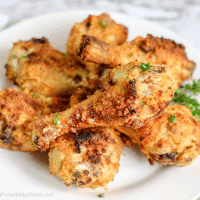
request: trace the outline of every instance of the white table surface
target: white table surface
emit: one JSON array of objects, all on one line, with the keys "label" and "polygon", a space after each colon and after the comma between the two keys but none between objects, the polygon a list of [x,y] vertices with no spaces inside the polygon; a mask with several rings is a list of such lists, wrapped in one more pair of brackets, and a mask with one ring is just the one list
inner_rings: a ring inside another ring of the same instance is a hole
[{"label": "white table surface", "polygon": [[75,0],[0,0],[0,31],[19,22],[19,21],[45,14],[49,14],[64,11],[75,10],[79,9],[92,10],[102,10],[102,12],[107,12],[111,11],[123,13],[128,15],[137,17],[149,20],[153,22],[171,30],[175,32],[182,37],[186,39],[196,47],[200,50],[200,0],[123,0],[125,1],[119,0]]}]

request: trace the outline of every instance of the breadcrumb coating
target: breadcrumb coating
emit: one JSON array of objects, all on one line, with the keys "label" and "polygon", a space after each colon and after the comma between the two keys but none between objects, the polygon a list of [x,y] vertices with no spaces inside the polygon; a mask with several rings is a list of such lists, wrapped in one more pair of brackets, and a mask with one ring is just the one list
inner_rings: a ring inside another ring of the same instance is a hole
[{"label": "breadcrumb coating", "polygon": [[58,138],[51,146],[49,154],[49,164],[50,172],[55,175],[59,177],[68,186],[72,185],[83,188],[88,187],[95,188],[102,187],[106,188],[108,184],[114,177],[117,172],[118,172],[120,156],[123,149],[124,145],[122,141],[119,136],[119,132],[115,131],[113,128],[107,127],[99,127],[95,128],[85,129],[74,133],[69,133]]},{"label": "breadcrumb coating", "polygon": [[17,151],[36,151],[37,149],[32,142],[32,135],[27,131],[27,127],[30,122],[34,120],[38,117],[44,115],[49,114],[53,112],[57,112],[62,111],[68,108],[68,102],[61,98],[55,98],[41,99],[37,97],[32,98],[26,94],[15,89],[3,89],[0,93],[0,147],[3,148],[12,150]]},{"label": "breadcrumb coating", "polygon": [[[156,161],[161,164],[166,165],[172,165],[183,166],[191,164],[200,153],[200,122],[192,115],[192,111],[188,107],[179,105],[169,105],[157,118],[149,122],[143,127],[139,129],[135,130],[125,126],[119,126],[115,127],[116,129],[132,138],[133,142],[139,145],[141,150],[149,160],[151,165]],[[171,116],[174,116],[174,120],[171,119]]]},{"label": "breadcrumb coating", "polygon": [[177,44],[173,41],[168,39],[160,38],[149,35],[145,38],[139,37],[130,42],[131,43],[126,42],[119,46],[113,46],[104,42],[98,38],[91,36],[87,35],[83,35],[82,42],[79,47],[78,52],[79,57],[85,61],[93,62],[99,64],[103,64],[108,65],[114,67],[119,65],[119,64],[123,65],[133,61],[137,61],[143,63],[148,63],[148,62],[152,65],[159,64],[163,64],[167,65],[169,70],[173,75],[176,82],[179,87],[183,81],[191,77],[196,65],[193,61],[188,60],[186,55],[184,46],[181,44]]},{"label": "breadcrumb coating", "polygon": [[71,94],[76,87],[83,86],[88,87],[89,85],[87,78],[88,73],[86,69],[79,64],[77,64],[71,56],[68,56],[57,50],[52,47],[47,39],[43,37],[44,38],[38,39],[33,38],[28,41],[21,41],[14,43],[13,47],[10,51],[8,61],[6,65],[6,74],[7,78],[13,82],[14,84],[18,85],[20,89],[29,94],[35,93],[36,95],[46,97],[63,96],[67,94]]},{"label": "breadcrumb coating", "polygon": [[40,118],[29,125],[30,132],[32,132],[34,140],[37,140],[36,145],[44,150],[49,147],[51,141],[68,132],[72,132],[89,127],[122,125],[125,124],[137,128],[144,126],[148,121],[156,117],[168,104],[171,101],[176,88],[172,77],[167,73],[165,66],[151,66],[151,70],[142,72],[138,63],[129,63],[129,64],[112,70],[100,90],[98,90],[86,100],[63,112],[59,113],[60,124],[56,127],[54,124],[55,115],[45,116]]}]

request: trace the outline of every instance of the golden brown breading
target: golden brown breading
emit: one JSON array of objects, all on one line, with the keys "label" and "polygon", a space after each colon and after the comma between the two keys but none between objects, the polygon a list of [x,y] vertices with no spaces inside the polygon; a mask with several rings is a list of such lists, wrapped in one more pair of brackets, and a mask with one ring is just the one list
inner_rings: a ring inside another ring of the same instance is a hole
[{"label": "golden brown breading", "polygon": [[102,89],[97,91],[86,100],[63,112],[59,113],[60,124],[54,125],[55,116],[53,115],[42,117],[30,124],[29,129],[33,135],[33,139],[36,145],[44,150],[49,147],[51,141],[68,132],[72,132],[89,127],[121,125],[124,123],[136,128],[142,127],[149,120],[153,118],[161,112],[168,104],[171,100],[176,89],[172,78],[166,73],[165,66],[151,66],[151,70],[144,71],[143,73],[138,63],[128,63],[130,64],[118,68],[114,68],[110,73],[107,81],[103,85]]},{"label": "golden brown breading", "polygon": [[32,142],[32,137],[27,131],[27,125],[33,120],[40,116],[45,114],[49,114],[53,112],[57,112],[65,110],[68,106],[66,101],[64,99],[55,97],[41,100],[41,99],[28,97],[28,95],[22,92],[18,91],[14,89],[3,89],[0,93],[0,147],[12,150],[27,151],[36,151],[36,149]]},{"label": "golden brown breading", "polygon": [[31,134],[30,136],[26,130],[26,124],[31,121],[36,117],[42,114],[43,108],[37,101],[31,98],[27,95],[26,94],[13,89],[5,89],[1,91],[0,92],[0,113],[1,111],[0,122],[1,127],[0,130],[0,146],[3,148],[14,150],[29,151],[35,151],[37,150],[34,146],[31,139]]},{"label": "golden brown breading", "polygon": [[76,87],[83,86],[87,87],[89,84],[87,80],[87,76],[88,72],[80,65],[76,63],[72,57],[64,55],[63,53],[53,48],[50,44],[46,38],[36,39],[34,38],[28,41],[19,41],[18,43],[14,43],[14,45],[9,54],[8,62],[6,65],[7,74],[7,78],[13,82],[17,85],[24,91],[29,94],[34,93],[40,96],[48,97],[57,96],[62,96],[66,94],[71,94]]},{"label": "golden brown breading", "polygon": [[168,65],[171,72],[174,76],[176,81],[179,86],[185,80],[191,77],[193,71],[195,67],[195,63],[189,60],[188,59],[184,50],[184,46],[180,44],[177,44],[173,41],[161,38],[154,37],[151,35],[149,35],[145,38],[138,37],[130,43],[127,42],[120,46],[113,46],[105,43],[99,39],[85,34],[82,38],[82,42],[78,50],[78,54],[84,61],[88,61],[93,62],[100,64],[104,64],[112,66],[116,66],[119,64],[123,65],[136,60],[139,62],[147,63],[148,62],[153,65],[158,64],[164,64]]},{"label": "golden brown breading", "polygon": [[124,145],[122,141],[119,136],[119,132],[116,131],[112,128],[106,127],[100,127],[98,128],[92,128],[79,131],[75,133],[69,133],[58,138],[52,145],[50,149],[49,156],[49,164],[50,172],[55,175],[59,177],[68,186],[72,185],[83,188],[88,187],[95,188],[102,187],[106,188],[108,184],[114,177],[117,172],[118,172],[120,156],[123,149]]},{"label": "golden brown breading", "polygon": [[109,44],[111,44],[115,46],[123,44],[126,40],[128,35],[128,32],[126,27],[120,24],[116,24],[109,16],[108,14],[104,13],[98,16],[93,15],[89,15],[87,19],[80,23],[75,23],[71,31],[68,39],[66,44],[67,54],[72,55],[78,61],[85,65],[85,66],[89,73],[88,74],[88,80],[90,84],[90,88],[94,88],[99,82],[99,73],[101,70],[102,66],[94,63],[88,62],[83,62],[77,55],[77,47],[78,49],[80,42],[81,44],[81,39],[82,35],[87,34],[100,38],[103,41]]},{"label": "golden brown breading", "polygon": [[[139,144],[141,150],[149,160],[152,165],[156,161],[161,164],[166,165],[172,165],[183,166],[191,164],[193,162],[200,152],[200,122],[193,116],[191,111],[188,107],[179,105],[169,105],[160,115],[160,116],[146,124],[145,127],[136,130],[123,126],[114,127],[120,131],[132,138],[135,143]],[[175,116],[175,120],[173,124],[170,120],[172,114]]]},{"label": "golden brown breading", "polygon": [[68,54],[76,56],[77,54],[76,50],[81,42],[81,39],[82,35],[87,34],[93,36],[94,36],[109,44],[111,44],[115,46],[123,44],[126,40],[128,35],[128,31],[126,27],[125,26],[120,24],[116,24],[109,16],[108,14],[104,13],[101,15],[97,16],[93,15],[89,15],[87,19],[80,23],[75,23],[70,33],[69,37],[67,41],[66,49]]}]

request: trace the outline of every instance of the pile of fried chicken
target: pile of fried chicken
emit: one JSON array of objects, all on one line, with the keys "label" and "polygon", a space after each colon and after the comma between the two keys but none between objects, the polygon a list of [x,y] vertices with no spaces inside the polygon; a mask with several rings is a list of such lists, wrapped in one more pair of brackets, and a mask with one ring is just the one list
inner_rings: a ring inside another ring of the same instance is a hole
[{"label": "pile of fried chicken", "polygon": [[[6,65],[6,75],[8,80],[17,85],[19,89],[3,89],[0,93],[0,144],[2,148],[18,151],[49,151],[49,164],[50,172],[60,178],[68,186],[72,185],[83,188],[88,187],[95,188],[102,187],[106,188],[109,183],[118,171],[120,158],[124,145],[131,147],[137,144],[152,166],[156,160],[159,164],[183,166],[191,164],[200,152],[200,122],[192,115],[192,111],[187,106],[170,104],[175,92],[185,79],[190,79],[195,68],[195,63],[187,59],[184,46],[168,39],[160,38],[149,35],[145,38],[138,37],[127,43],[128,30],[125,26],[114,22],[106,13],[99,16],[90,16],[81,23],[75,23],[68,38],[66,45],[66,53],[61,52],[52,47],[48,40],[44,37],[39,39],[33,38],[28,41],[20,41],[14,44],[9,53],[8,61]],[[144,71],[141,66],[148,63],[150,68]],[[171,115],[176,116],[174,121],[170,120]]]}]

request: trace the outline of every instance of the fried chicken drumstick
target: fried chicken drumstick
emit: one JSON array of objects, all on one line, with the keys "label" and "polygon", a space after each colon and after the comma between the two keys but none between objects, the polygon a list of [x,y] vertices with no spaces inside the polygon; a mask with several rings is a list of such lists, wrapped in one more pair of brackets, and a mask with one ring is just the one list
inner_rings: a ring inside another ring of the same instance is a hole
[{"label": "fried chicken drumstick", "polygon": [[145,156],[150,162],[153,166],[154,161],[164,165],[172,165],[183,166],[191,164],[200,153],[200,122],[193,116],[191,111],[188,107],[179,105],[169,105],[157,118],[149,122],[143,127],[139,129],[135,130],[126,126],[119,126],[115,127],[116,129],[132,138],[134,143],[138,144],[141,150],[145,155]]},{"label": "fried chicken drumstick", "polygon": [[27,127],[29,123],[38,117],[44,115],[65,110],[68,108],[68,102],[61,98],[54,97],[46,99],[32,98],[26,94],[15,89],[3,89],[0,93],[0,147],[12,150],[19,151],[35,151],[37,150],[32,142],[32,135],[29,135],[27,131]]},{"label": "fried chicken drumstick", "polygon": [[29,129],[33,136],[33,140],[37,147],[44,150],[48,148],[51,141],[64,134],[86,128],[100,126],[110,126],[127,124],[135,128],[138,128],[142,126],[149,120],[153,118],[161,112],[168,104],[171,100],[176,89],[173,79],[167,72],[167,69],[163,66],[151,66],[151,70],[144,71],[143,73],[138,63],[131,63],[114,69],[110,72],[109,77],[105,81],[101,89],[96,92],[86,100],[59,114],[59,122],[56,126],[54,123],[55,115],[45,116],[40,118],[29,125]]},{"label": "fried chicken drumstick", "polygon": [[184,46],[180,44],[176,44],[174,41],[162,38],[152,37],[154,36],[148,34],[146,38],[139,37],[130,42],[131,43],[126,42],[119,46],[113,46],[102,41],[98,38],[91,36],[87,35],[83,35],[81,44],[78,49],[78,54],[83,61],[88,61],[100,64],[103,64],[111,66],[116,66],[120,64],[123,65],[135,61],[146,63],[149,62],[153,65],[156,64],[165,64],[169,66],[171,71],[174,75],[174,77],[179,87],[183,81],[191,77],[192,73],[195,68],[195,63],[189,60],[188,59],[184,50]]},{"label": "fried chicken drumstick", "polygon": [[99,127],[95,128],[84,129],[73,133],[69,133],[64,135],[60,137],[51,145],[49,155],[49,164],[50,172],[58,177],[65,182],[67,186],[73,185],[82,188],[89,187],[93,188],[102,187],[106,188],[108,184],[114,177],[117,172],[118,172],[120,156],[122,152],[124,145],[120,137],[119,136],[119,132],[110,127]]}]

